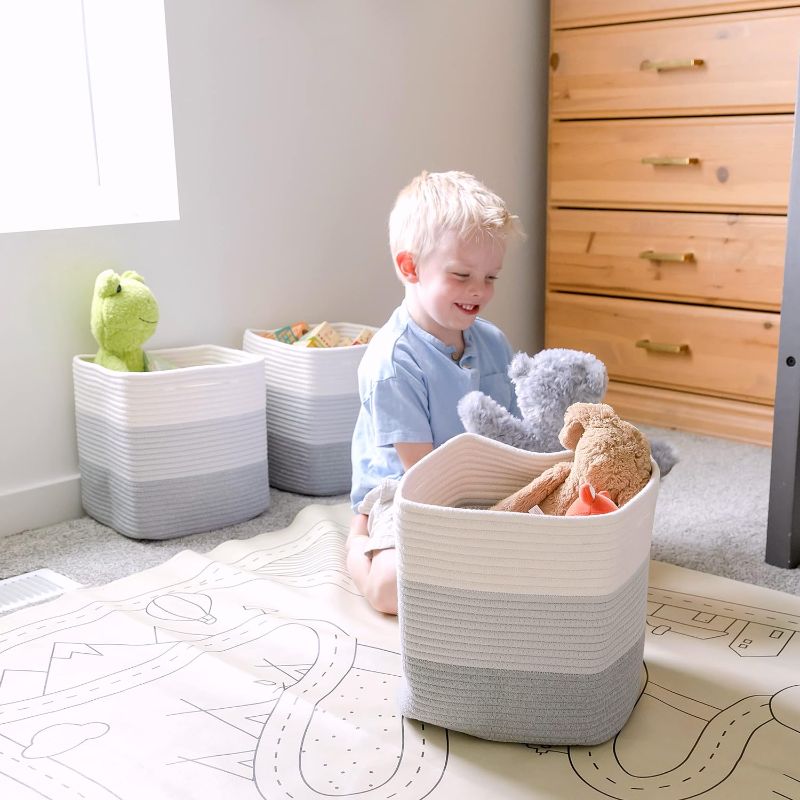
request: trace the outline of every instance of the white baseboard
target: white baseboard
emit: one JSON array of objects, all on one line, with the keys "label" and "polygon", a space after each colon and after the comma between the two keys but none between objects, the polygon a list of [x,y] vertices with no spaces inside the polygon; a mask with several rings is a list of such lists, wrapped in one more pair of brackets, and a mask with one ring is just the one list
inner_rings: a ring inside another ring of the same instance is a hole
[{"label": "white baseboard", "polygon": [[80,500],[80,475],[76,474],[61,479],[0,494],[0,537],[61,522],[83,516],[83,512]]}]

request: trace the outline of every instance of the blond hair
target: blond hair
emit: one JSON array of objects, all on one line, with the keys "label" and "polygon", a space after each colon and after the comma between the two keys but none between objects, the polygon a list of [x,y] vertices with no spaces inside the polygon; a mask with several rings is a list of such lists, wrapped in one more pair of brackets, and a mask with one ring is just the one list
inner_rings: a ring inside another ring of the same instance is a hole
[{"label": "blond hair", "polygon": [[417,262],[428,254],[443,231],[452,230],[462,239],[489,237],[504,242],[512,235],[525,236],[518,217],[509,212],[503,200],[472,175],[457,171],[434,173],[424,171],[408,184],[399,194],[389,218],[389,239],[392,258],[397,270],[397,253],[409,252]]}]

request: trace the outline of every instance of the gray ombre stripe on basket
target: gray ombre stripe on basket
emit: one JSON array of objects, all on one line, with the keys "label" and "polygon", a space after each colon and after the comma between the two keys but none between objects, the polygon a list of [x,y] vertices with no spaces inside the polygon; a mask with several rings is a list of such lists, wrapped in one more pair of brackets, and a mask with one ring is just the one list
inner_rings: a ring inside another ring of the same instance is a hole
[{"label": "gray ombre stripe on basket", "polygon": [[258,411],[245,414],[169,425],[142,427],[123,427],[103,418],[76,412],[82,501],[86,512],[99,521],[132,538],[163,539],[205,531],[238,523],[264,512],[270,504],[264,412]]},{"label": "gray ombre stripe on basket", "polygon": [[620,730],[636,701],[643,648],[648,566],[647,560],[619,590],[605,596],[532,595],[466,590],[400,581],[400,614],[403,624],[403,680],[400,707],[403,714],[484,738],[552,744],[590,744],[604,741]]},{"label": "gray ombre stripe on basket", "polygon": [[360,405],[358,394],[314,397],[295,396],[270,388],[267,392],[267,430],[271,485],[282,490],[315,496],[331,495],[349,492],[351,483],[351,440]]},{"label": "gray ombre stripe on basket", "polygon": [[359,411],[360,405],[358,392],[342,395],[321,395],[317,397],[283,391],[271,385],[267,390],[267,409],[268,421],[274,422],[281,428],[294,433],[299,437],[315,442],[321,437],[332,436],[336,439],[346,438],[341,434],[352,434]]},{"label": "gray ombre stripe on basket", "polygon": [[285,437],[268,428],[268,450],[271,486],[282,490],[314,496],[326,496],[349,492],[351,487],[351,439],[337,443],[315,445]]},{"label": "gray ombre stripe on basket", "polygon": [[80,458],[111,470],[133,480],[147,480],[221,471],[264,460],[266,443],[263,411],[176,424],[151,426],[125,427],[106,419],[77,411],[76,418]]},{"label": "gray ombre stripe on basket", "polygon": [[646,614],[648,562],[644,562],[634,575],[618,590],[606,596],[575,596],[504,593],[442,587],[401,580],[399,599],[406,648],[410,652],[431,661],[469,667],[497,667],[538,672],[600,673],[640,639]]},{"label": "gray ombre stripe on basket", "polygon": [[631,686],[639,686],[645,636],[642,632],[638,641],[605,669],[593,675],[507,669],[501,666],[481,668],[441,664],[405,654],[403,661],[404,674],[412,677],[417,691],[412,695],[405,680],[400,691],[400,709],[404,715],[487,739],[545,744],[595,744],[607,740],[617,733],[630,715],[639,693],[631,693]]},{"label": "gray ombre stripe on basket", "polygon": [[270,501],[267,477],[267,462],[262,461],[227,470],[175,478],[146,481],[132,481],[83,459],[80,464],[82,502],[87,513],[100,522],[131,538],[162,539],[202,532],[248,520],[266,510]]}]

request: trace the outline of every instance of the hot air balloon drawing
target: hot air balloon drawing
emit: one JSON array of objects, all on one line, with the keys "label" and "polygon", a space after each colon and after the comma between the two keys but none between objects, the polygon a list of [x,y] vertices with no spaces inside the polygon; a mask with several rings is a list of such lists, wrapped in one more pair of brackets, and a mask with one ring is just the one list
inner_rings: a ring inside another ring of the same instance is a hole
[{"label": "hot air balloon drawing", "polygon": [[217,621],[215,617],[209,613],[211,608],[212,602],[211,598],[204,594],[194,593],[169,593],[157,597],[148,604],[146,610],[149,615],[158,619],[176,621],[199,621],[209,625]]}]

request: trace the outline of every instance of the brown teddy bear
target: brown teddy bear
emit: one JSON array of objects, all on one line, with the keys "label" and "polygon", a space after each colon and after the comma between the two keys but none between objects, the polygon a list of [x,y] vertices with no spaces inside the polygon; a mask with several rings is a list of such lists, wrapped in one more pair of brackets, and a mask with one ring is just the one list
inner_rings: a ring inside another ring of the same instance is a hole
[{"label": "brown teddy bear", "polygon": [[648,441],[638,429],[618,416],[608,404],[576,403],[567,408],[559,438],[564,448],[575,451],[572,462],[559,462],[517,492],[493,505],[492,510],[527,512],[537,504],[543,513],[549,515],[564,515],[570,506],[578,497],[581,484],[588,483],[600,490],[605,490],[613,501],[621,507],[645,486],[651,475],[651,453]]}]

